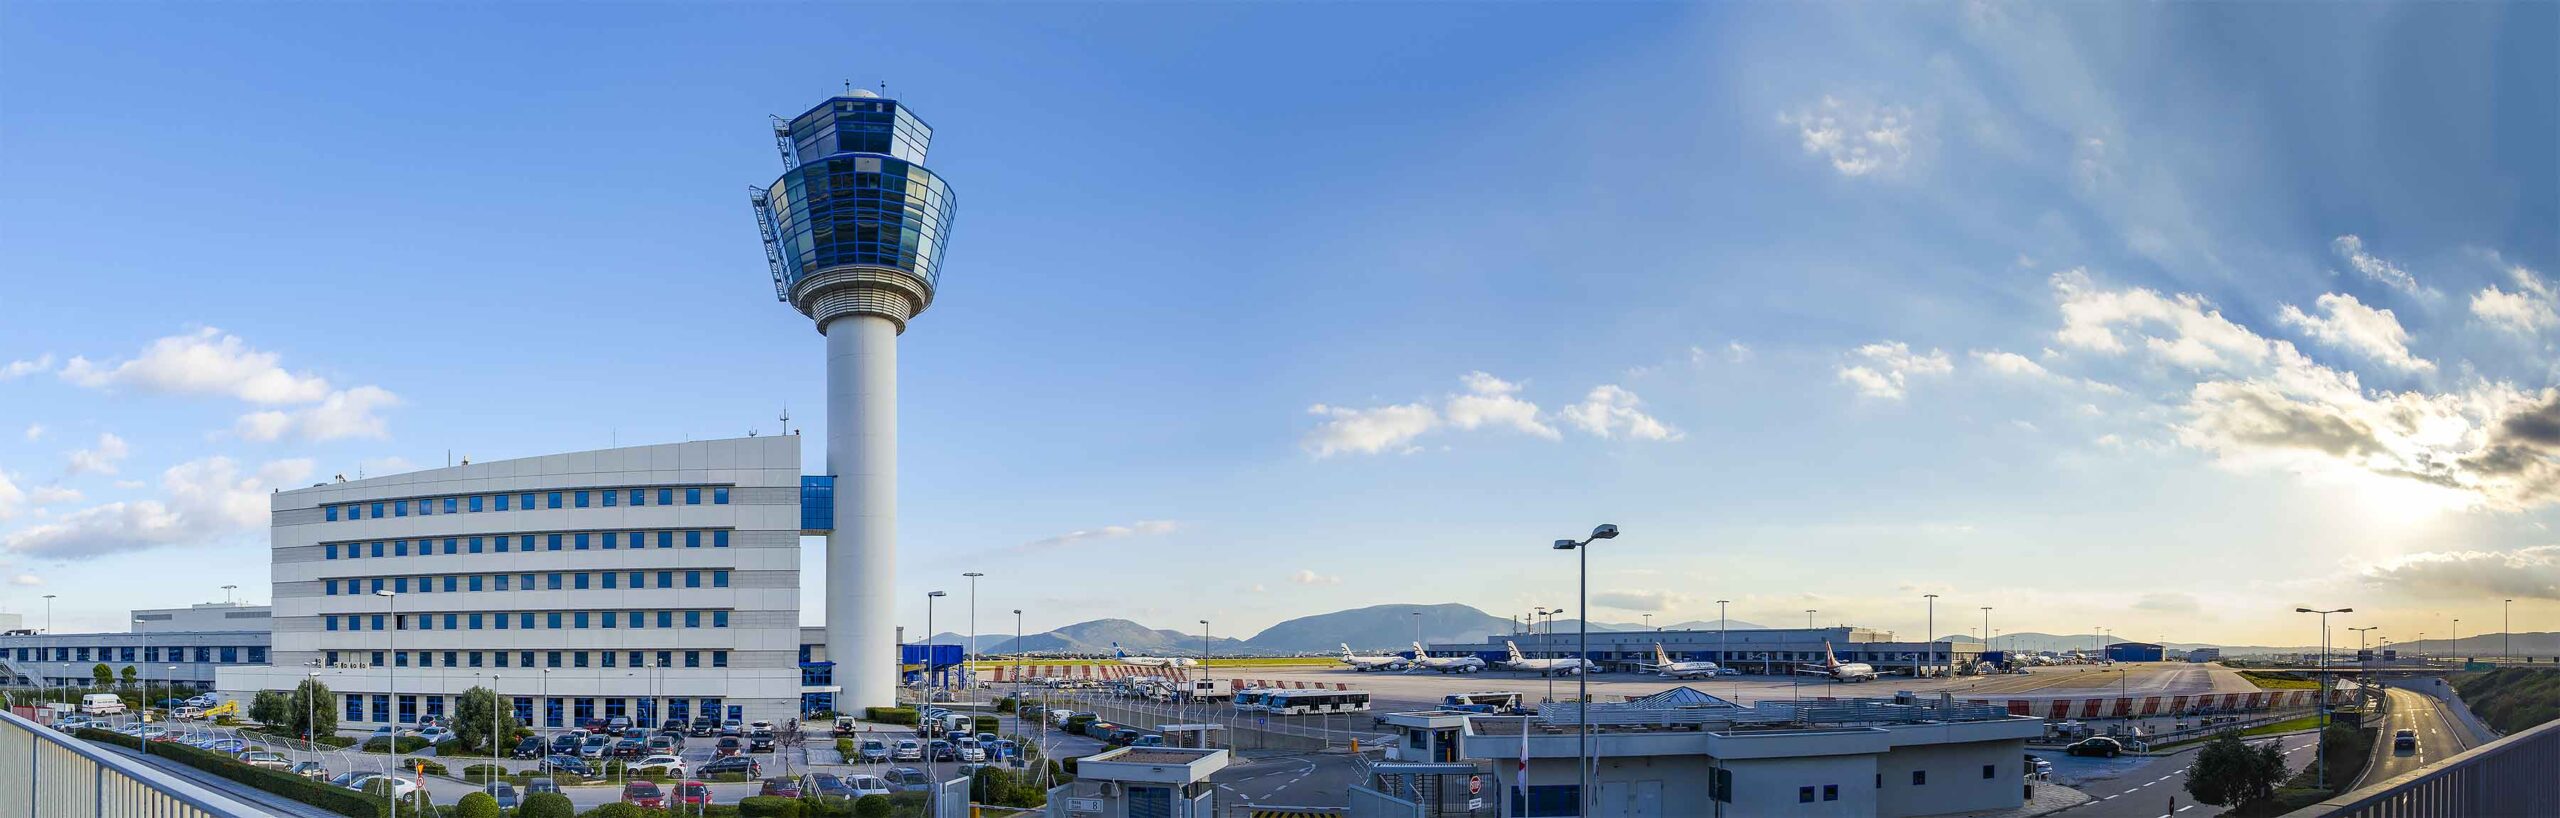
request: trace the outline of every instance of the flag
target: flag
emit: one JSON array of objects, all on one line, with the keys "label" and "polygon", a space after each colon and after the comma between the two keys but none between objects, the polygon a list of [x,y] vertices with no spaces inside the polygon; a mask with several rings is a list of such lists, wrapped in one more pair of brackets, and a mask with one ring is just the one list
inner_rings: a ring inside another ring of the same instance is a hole
[{"label": "flag", "polygon": [[1525,716],[1520,719],[1521,741],[1515,776],[1516,786],[1518,794],[1516,800],[1523,805],[1524,810],[1527,802],[1526,791],[1528,787],[1528,765],[1529,759],[1528,742],[1529,720]]}]

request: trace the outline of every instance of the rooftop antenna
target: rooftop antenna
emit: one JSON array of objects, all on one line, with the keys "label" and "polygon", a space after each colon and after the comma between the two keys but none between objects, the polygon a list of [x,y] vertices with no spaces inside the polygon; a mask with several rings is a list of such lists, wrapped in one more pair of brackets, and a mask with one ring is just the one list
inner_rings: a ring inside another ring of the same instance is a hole
[{"label": "rooftop antenna", "polygon": [[790,417],[786,403],[783,408],[779,418],[784,433],[788,435],[790,430],[789,423]]}]

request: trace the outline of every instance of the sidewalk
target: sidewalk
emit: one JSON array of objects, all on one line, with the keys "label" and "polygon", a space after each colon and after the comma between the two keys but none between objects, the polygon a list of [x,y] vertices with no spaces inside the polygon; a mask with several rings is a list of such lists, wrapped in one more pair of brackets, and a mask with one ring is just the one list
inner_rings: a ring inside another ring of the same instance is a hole
[{"label": "sidewalk", "polygon": [[2030,818],[2049,814],[2074,807],[2095,800],[2089,794],[2070,787],[2048,782],[2036,782],[2034,796],[2017,808],[2005,810],[1974,812],[1956,814],[1955,818]]}]

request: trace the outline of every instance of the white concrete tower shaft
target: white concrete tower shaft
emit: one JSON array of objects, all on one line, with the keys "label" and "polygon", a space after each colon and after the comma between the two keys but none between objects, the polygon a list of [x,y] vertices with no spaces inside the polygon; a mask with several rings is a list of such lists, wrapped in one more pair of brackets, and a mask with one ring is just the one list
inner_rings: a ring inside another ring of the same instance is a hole
[{"label": "white concrete tower shaft", "polygon": [[[893,596],[896,561],[897,441],[897,346],[900,326],[889,318],[872,314],[852,314],[830,320],[822,330],[827,340],[827,470],[836,477],[833,501],[834,530],[827,537],[825,598],[828,655],[836,665],[834,680],[846,701],[857,706],[894,705],[896,646],[887,623],[894,622]],[[882,661],[853,661],[853,657],[877,657]]]}]

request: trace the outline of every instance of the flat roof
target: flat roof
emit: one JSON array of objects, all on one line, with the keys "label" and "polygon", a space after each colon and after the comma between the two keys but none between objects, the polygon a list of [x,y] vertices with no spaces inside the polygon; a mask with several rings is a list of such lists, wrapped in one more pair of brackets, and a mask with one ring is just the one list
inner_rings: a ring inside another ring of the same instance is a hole
[{"label": "flat roof", "polygon": [[1103,762],[1114,762],[1135,764],[1164,765],[1189,764],[1212,750],[1184,750],[1176,748],[1159,749],[1155,748],[1136,749],[1105,759],[1094,759]]}]

